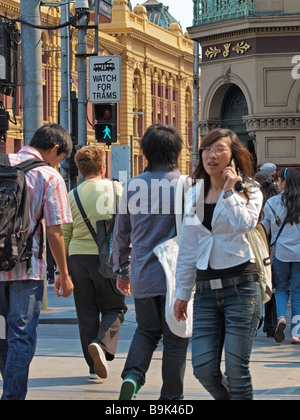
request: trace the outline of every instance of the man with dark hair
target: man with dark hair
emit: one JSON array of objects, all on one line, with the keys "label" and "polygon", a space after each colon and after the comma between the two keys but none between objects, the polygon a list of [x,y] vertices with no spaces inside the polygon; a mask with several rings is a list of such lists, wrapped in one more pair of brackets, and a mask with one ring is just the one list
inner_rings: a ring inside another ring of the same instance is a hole
[{"label": "man with dark hair", "polygon": [[148,162],[147,169],[150,171],[159,165],[164,165],[168,168],[172,169],[178,167],[178,160],[182,147],[182,140],[174,127],[161,124],[154,124],[148,128],[141,141],[141,149]]},{"label": "man with dark hair", "polygon": [[32,231],[43,214],[43,219],[33,238],[31,265],[31,270],[27,270],[27,262],[20,262],[10,271],[0,271],[0,315],[6,319],[6,338],[0,340],[0,369],[3,379],[3,400],[22,400],[26,398],[29,367],[35,352],[37,337],[37,329],[43,295],[44,281],[46,269],[45,250],[45,241],[43,245],[43,256],[39,255],[41,235],[45,224],[47,237],[51,251],[56,263],[57,270],[55,282],[55,289],[57,296],[69,297],[73,290],[73,283],[69,277],[61,225],[72,222],[72,218],[64,180],[55,168],[61,160],[69,156],[72,149],[72,142],[69,133],[62,127],[56,124],[42,126],[36,131],[29,146],[24,146],[18,153],[7,155],[12,166],[35,157],[49,164],[26,171],[27,196],[29,201],[29,218]]},{"label": "man with dark hair", "polygon": [[174,208],[174,193],[180,174],[178,167],[178,161],[183,142],[180,135],[174,127],[161,124],[156,124],[149,127],[142,138],[141,145],[144,154],[148,161],[148,165],[144,173],[130,180],[125,186],[115,224],[113,249],[114,263],[118,273],[117,287],[125,295],[133,294],[135,301],[136,318],[138,325],[133,338],[122,375],[123,381],[119,400],[132,400],[140,387],[144,385],[146,373],[149,367],[153,354],[163,336],[163,345],[162,376],[163,382],[160,399],[167,400],[178,400],[183,398],[183,380],[185,371],[186,357],[189,339],[176,336],[170,330],[165,319],[166,287],[166,278],[163,268],[153,252],[154,247],[176,235]]}]

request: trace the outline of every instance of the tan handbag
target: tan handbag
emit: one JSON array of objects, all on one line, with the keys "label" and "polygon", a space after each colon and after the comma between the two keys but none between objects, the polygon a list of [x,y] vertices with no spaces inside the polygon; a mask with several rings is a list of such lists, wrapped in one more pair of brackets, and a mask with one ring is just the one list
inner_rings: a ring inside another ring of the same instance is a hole
[{"label": "tan handbag", "polygon": [[262,299],[263,303],[267,303],[271,299],[273,291],[272,284],[272,276],[271,261],[269,251],[269,247],[267,237],[264,228],[260,223],[254,229],[246,234],[248,241],[253,252],[255,256],[255,260],[258,271],[261,290]]}]

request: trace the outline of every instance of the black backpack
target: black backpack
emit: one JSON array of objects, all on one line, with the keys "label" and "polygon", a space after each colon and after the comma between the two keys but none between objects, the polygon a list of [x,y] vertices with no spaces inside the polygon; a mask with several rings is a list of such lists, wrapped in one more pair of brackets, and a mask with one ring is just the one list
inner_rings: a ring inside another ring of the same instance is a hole
[{"label": "black backpack", "polygon": [[[18,262],[27,262],[27,273],[31,273],[32,240],[40,224],[43,214],[38,221],[33,231],[30,229],[29,210],[25,173],[31,169],[49,164],[36,158],[27,160],[15,166],[11,166],[7,155],[0,156],[0,271],[9,271],[13,269]],[[43,241],[42,228],[39,254],[39,258],[42,258]]]}]

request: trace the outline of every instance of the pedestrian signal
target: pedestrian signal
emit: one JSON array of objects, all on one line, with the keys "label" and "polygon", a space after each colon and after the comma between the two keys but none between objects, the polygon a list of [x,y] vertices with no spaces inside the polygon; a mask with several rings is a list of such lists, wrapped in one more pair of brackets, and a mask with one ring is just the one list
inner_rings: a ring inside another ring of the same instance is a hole
[{"label": "pedestrian signal", "polygon": [[95,137],[97,141],[106,143],[109,147],[110,143],[117,142],[117,104],[95,104],[94,106],[95,118],[96,122],[95,123]]},{"label": "pedestrian signal", "polygon": [[111,124],[96,123],[95,128],[95,136],[98,141],[103,142],[109,142],[109,143],[113,141],[112,139],[112,135],[113,129]]}]

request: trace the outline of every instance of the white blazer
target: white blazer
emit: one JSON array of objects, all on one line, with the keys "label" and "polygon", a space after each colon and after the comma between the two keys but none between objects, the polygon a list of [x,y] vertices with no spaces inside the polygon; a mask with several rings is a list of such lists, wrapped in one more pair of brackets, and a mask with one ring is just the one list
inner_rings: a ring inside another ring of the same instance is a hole
[{"label": "white blazer", "polygon": [[214,210],[212,221],[212,231],[210,231],[202,225],[204,204],[200,202],[197,207],[198,217],[193,208],[193,197],[195,197],[195,187],[190,188],[186,194],[185,201],[185,211],[180,242],[176,273],[176,288],[175,297],[184,300],[189,300],[191,295],[197,268],[203,270],[207,269],[209,264],[212,269],[223,269],[233,267],[241,264],[250,260],[254,263],[254,255],[246,238],[246,233],[252,230],[258,222],[263,200],[263,196],[259,188],[251,184],[248,204],[246,197],[235,192],[231,197],[224,199],[222,192]]},{"label": "white blazer", "polygon": [[[276,243],[275,252],[275,257],[281,261],[286,262],[300,262],[300,224],[293,224],[287,223],[280,234]],[[265,228],[267,233],[271,233],[271,245],[276,239],[280,228],[276,224],[275,218],[270,207],[271,206],[277,214],[282,222],[284,221],[287,213],[286,207],[282,202],[282,193],[278,195],[270,198],[264,206],[264,218],[262,222]]]}]

